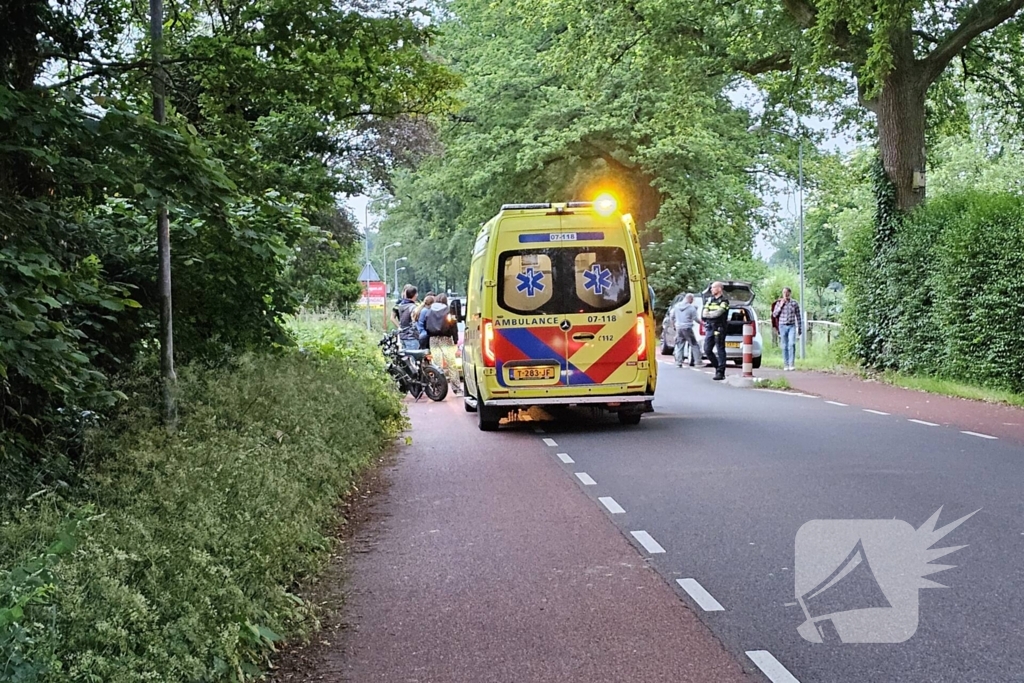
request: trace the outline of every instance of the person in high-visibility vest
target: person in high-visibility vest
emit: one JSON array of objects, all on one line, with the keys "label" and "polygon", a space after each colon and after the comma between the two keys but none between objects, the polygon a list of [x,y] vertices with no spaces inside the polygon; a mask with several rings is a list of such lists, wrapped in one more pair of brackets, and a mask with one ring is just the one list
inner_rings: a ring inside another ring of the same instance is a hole
[{"label": "person in high-visibility vest", "polygon": [[705,326],[704,353],[711,362],[715,369],[714,380],[725,380],[726,360],[725,342],[729,313],[729,299],[724,296],[722,283],[715,281],[711,287],[711,297],[705,300],[702,311],[702,316]]}]

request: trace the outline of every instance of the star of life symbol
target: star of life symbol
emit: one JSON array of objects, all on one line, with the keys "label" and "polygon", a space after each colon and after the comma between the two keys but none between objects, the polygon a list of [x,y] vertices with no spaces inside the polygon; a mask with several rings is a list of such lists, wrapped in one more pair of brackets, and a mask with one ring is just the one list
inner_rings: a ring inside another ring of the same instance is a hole
[{"label": "star of life symbol", "polygon": [[583,273],[585,282],[584,286],[587,289],[593,290],[594,294],[600,296],[611,287],[611,272],[608,268],[603,268],[596,264]]},{"label": "star of life symbol", "polygon": [[545,287],[543,283],[544,274],[543,271],[537,271],[533,268],[529,266],[524,273],[517,274],[517,279],[519,283],[517,286],[517,291],[521,292],[525,291],[528,297],[534,297],[538,291],[544,291]]},{"label": "star of life symbol", "polygon": [[929,563],[967,546],[931,547],[977,512],[971,513],[940,528],[935,528],[941,508],[916,530],[903,520],[811,520],[797,531],[795,553],[795,594],[806,619],[797,630],[806,641],[818,643],[900,643],[912,638],[918,627],[919,589],[946,587],[923,577],[954,567]]}]

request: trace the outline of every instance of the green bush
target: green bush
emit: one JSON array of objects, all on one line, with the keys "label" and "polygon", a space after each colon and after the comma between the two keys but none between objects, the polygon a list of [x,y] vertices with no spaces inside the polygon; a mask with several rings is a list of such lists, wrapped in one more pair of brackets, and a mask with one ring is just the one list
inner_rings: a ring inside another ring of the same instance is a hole
[{"label": "green bush", "polygon": [[970,191],[939,196],[908,217],[891,225],[884,239],[867,227],[846,236],[845,280],[847,284],[843,342],[846,353],[872,367],[933,376],[1018,392],[1024,391],[1024,355],[1020,343],[1024,336],[1024,311],[1020,291],[1024,278],[1024,254],[1019,247],[1024,241],[1024,198],[1008,193],[983,193]]},{"label": "green bush", "polygon": [[[170,436],[149,421],[149,411],[132,411],[121,419],[144,423],[119,433],[113,428],[90,438],[91,465],[71,492],[42,494],[7,515],[0,527],[0,566],[18,565],[39,556],[71,511],[89,503],[99,514],[79,532],[78,547],[59,562],[45,562],[51,577],[37,601],[52,612],[52,624],[33,629],[40,670],[24,681],[131,683],[146,681],[243,681],[255,677],[281,635],[301,632],[315,624],[313,610],[293,593],[298,580],[319,570],[331,544],[324,532],[354,477],[404,425],[400,399],[380,369],[379,356],[356,335],[351,346],[319,353],[292,351],[274,356],[245,356],[230,370],[207,371],[185,368],[180,378],[182,418],[178,434]],[[0,625],[0,662],[10,655]],[[11,600],[0,591],[0,610]],[[54,644],[55,667],[46,648]]]}]

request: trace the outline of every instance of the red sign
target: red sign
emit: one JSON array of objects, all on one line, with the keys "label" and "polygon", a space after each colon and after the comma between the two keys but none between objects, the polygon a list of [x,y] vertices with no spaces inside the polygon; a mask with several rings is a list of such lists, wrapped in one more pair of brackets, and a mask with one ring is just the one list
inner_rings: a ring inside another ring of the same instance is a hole
[{"label": "red sign", "polygon": [[359,303],[362,305],[381,306],[386,304],[386,290],[384,282],[374,281],[362,282],[362,297]]}]

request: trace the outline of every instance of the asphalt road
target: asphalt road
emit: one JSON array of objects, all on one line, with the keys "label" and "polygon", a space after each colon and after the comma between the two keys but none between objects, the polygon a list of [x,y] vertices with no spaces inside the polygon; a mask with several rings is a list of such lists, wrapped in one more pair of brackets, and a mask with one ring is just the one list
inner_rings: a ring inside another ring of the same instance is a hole
[{"label": "asphalt road", "polygon": [[[939,683],[1024,681],[1024,449],[1017,443],[967,434],[949,426],[936,426],[805,396],[733,388],[712,381],[706,373],[662,364],[654,414],[646,415],[638,427],[620,427],[616,421],[575,417],[551,422],[513,425],[499,433],[501,448],[514,452],[543,446],[569,479],[608,517],[749,672],[756,659],[773,683],[908,681]],[[955,567],[928,577],[949,588],[921,589],[917,632],[906,642],[883,644],[807,643],[797,631],[805,616],[794,595],[795,541],[799,528],[810,520],[904,520],[917,529],[941,507],[939,526],[979,511],[934,546],[968,546],[935,562]],[[475,440],[473,416],[464,415],[466,438]],[[696,599],[676,582],[684,579]]]}]

